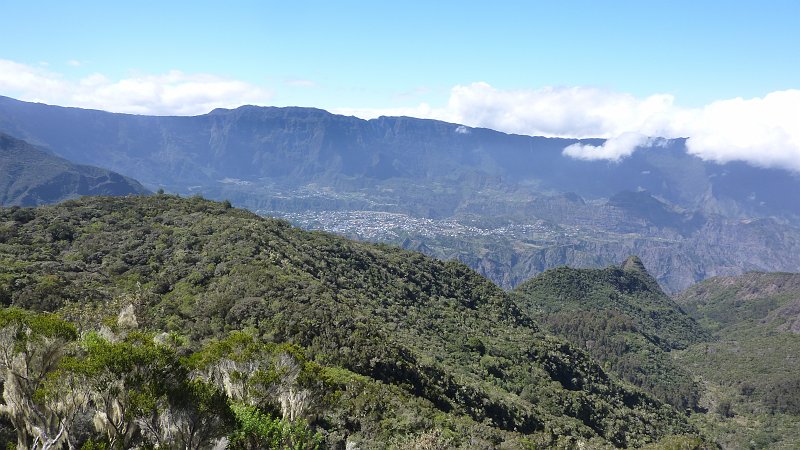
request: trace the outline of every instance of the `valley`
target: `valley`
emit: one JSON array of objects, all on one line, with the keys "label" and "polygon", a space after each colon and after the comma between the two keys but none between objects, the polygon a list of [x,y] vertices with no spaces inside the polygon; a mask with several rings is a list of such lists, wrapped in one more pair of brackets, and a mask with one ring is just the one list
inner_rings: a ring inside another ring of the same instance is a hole
[{"label": "valley", "polygon": [[[587,201],[575,194],[540,194],[520,189],[516,191],[480,190],[464,195],[453,202],[452,212],[423,215],[408,210],[412,200],[399,201],[395,198],[371,197],[363,190],[357,195],[338,194],[334,189],[308,186],[296,191],[287,190],[271,197],[283,210],[254,210],[262,215],[283,218],[302,228],[328,231],[355,239],[377,242],[387,242],[443,259],[458,259],[506,289],[512,289],[529,278],[550,268],[566,265],[576,267],[601,267],[614,264],[632,254],[640,255],[664,289],[671,293],[679,292],[694,283],[710,276],[739,274],[746,271],[793,270],[800,265],[800,228],[772,219],[736,219],[697,213],[679,212],[645,192],[627,194],[627,203],[614,203],[619,199]],[[341,206],[335,210],[315,209],[310,205]],[[417,209],[434,208],[423,201],[415,203]],[[347,209],[353,205],[365,209]]]}]

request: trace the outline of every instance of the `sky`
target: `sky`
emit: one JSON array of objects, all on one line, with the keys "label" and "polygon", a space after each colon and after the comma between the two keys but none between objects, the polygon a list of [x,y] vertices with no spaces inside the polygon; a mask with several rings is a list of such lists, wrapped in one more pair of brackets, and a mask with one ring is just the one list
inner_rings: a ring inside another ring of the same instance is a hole
[{"label": "sky", "polygon": [[438,119],[519,134],[609,139],[603,147],[575,146],[565,149],[566,156],[588,159],[620,159],[653,142],[652,137],[686,137],[689,152],[717,161],[743,160],[759,166],[781,167],[800,172],[800,1],[673,0],[623,1],[380,1],[141,1],[133,2],[0,0],[4,26],[0,44],[0,94],[22,100],[138,114],[191,115],[248,104],[271,106],[309,106],[364,118],[399,115]]}]

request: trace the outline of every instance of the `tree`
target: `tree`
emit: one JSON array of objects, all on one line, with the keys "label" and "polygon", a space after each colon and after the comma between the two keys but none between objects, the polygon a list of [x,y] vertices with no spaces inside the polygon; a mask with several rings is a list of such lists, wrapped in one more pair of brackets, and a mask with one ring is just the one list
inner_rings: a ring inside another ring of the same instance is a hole
[{"label": "tree", "polygon": [[225,436],[233,425],[233,416],[223,392],[215,386],[199,380],[190,380],[188,371],[171,347],[161,344],[150,334],[130,330],[125,337],[115,343],[93,332],[84,339],[85,356],[67,361],[63,368],[82,378],[89,391],[89,396],[96,409],[94,423],[97,431],[103,433],[112,449],[125,449],[144,444],[167,448],[177,445],[188,450],[204,448],[215,439]]},{"label": "tree", "polygon": [[214,385],[198,380],[183,379],[173,385],[167,395],[167,405],[149,418],[153,421],[145,422],[145,427],[152,436],[156,437],[161,447],[176,446],[188,450],[197,450],[208,447],[210,443],[224,436],[234,427],[234,417],[225,394]]},{"label": "tree", "polygon": [[64,443],[73,448],[68,436],[71,423],[79,409],[85,404],[82,392],[76,385],[69,383],[57,392],[53,390],[51,382],[59,364],[66,354],[68,344],[77,338],[75,327],[53,314],[40,314],[13,307],[0,310],[0,379],[3,383],[3,403],[0,407],[0,413],[8,417],[17,432],[17,449],[43,449],[58,448]]},{"label": "tree", "polygon": [[267,409],[273,408],[280,411],[283,418],[291,422],[307,416],[318,401],[323,388],[315,385],[323,382],[318,375],[319,366],[306,360],[304,353],[299,347],[289,344],[261,343],[248,333],[242,332],[233,332],[225,339],[211,343],[192,357],[193,375],[217,385],[234,401]]},{"label": "tree", "polygon": [[94,424],[98,432],[104,435],[112,449],[130,448],[141,436],[139,423],[159,406],[160,397],[164,395],[164,385],[180,368],[175,358],[172,362],[167,352],[153,343],[150,337],[141,333],[131,333],[122,342],[110,342],[96,333],[89,333],[82,343],[85,353],[81,358],[75,358],[64,362],[63,369],[82,379],[89,390],[92,403],[95,407]]},{"label": "tree", "polygon": [[322,447],[323,437],[318,433],[313,433],[303,420],[291,422],[273,417],[250,405],[236,404],[233,407],[237,423],[237,428],[229,437],[229,448],[233,450],[289,449],[298,450],[315,450]]}]

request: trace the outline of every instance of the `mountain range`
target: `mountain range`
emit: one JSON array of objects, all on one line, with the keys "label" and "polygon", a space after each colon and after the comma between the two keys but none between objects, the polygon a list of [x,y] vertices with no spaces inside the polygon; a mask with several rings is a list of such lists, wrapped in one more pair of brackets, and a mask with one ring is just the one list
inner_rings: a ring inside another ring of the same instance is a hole
[{"label": "mountain range", "polygon": [[105,167],[138,179],[147,187],[185,195],[200,194],[213,199],[225,199],[265,215],[281,217],[307,228],[328,230],[359,239],[394,243],[444,259],[458,258],[507,289],[513,288],[537,273],[557,266],[604,267],[637,253],[667,292],[677,292],[696,282],[717,275],[734,275],[749,271],[800,271],[800,177],[784,170],[754,167],[737,161],[719,165],[688,154],[684,139],[659,140],[618,161],[572,159],[562,153],[571,144],[602,145],[599,139],[580,140],[523,136],[431,120],[392,116],[369,120],[332,114],[318,109],[243,106],[191,117],[142,116],[35,104],[0,96],[0,130],[74,162]]}]

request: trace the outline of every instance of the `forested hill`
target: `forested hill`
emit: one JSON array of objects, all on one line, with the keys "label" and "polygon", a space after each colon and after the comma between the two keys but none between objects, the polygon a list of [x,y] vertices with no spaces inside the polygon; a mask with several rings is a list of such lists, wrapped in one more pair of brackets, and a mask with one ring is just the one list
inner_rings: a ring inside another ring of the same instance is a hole
[{"label": "forested hill", "polygon": [[[23,443],[46,438],[80,447],[85,441],[119,448],[158,443],[193,442],[186,448],[201,448],[225,435],[234,448],[295,445],[303,448],[414,448],[420,445],[456,448],[620,447],[699,442],[682,413],[608,374],[583,351],[540,330],[504,291],[460,263],[440,261],[392,247],[352,242],[326,233],[301,231],[284,223],[203,199],[159,195],[137,198],[85,198],[43,208],[0,208],[0,302],[0,328],[5,351],[27,357],[6,359],[1,368],[5,385],[27,400],[15,408],[4,407],[2,437]],[[41,375],[22,379],[8,365],[12,360]],[[43,364],[45,354],[56,364]]]},{"label": "forested hill", "polygon": [[550,331],[584,349],[620,376],[679,408],[697,410],[701,392],[691,374],[676,364],[669,353],[709,339],[709,332],[697,323],[663,292],[656,281],[647,271],[639,258],[631,255],[622,266],[613,266],[602,269],[576,269],[565,267],[549,270],[526,282],[512,292],[524,311]]},{"label": "forested hill", "polygon": [[694,346],[681,356],[680,362],[698,376],[703,378],[710,391],[709,400],[710,406],[727,419],[713,428],[725,439],[716,439],[731,448],[749,445],[759,448],[797,448],[800,443],[800,330],[800,273],[763,273],[753,272],[731,277],[715,277],[691,287],[676,297],[676,301],[691,315],[714,332],[714,340],[707,344]]},{"label": "forested hill", "polygon": [[109,170],[91,166],[77,165],[6,134],[0,133],[0,205],[32,206],[53,203],[85,195],[140,195],[149,191],[136,181]]}]

